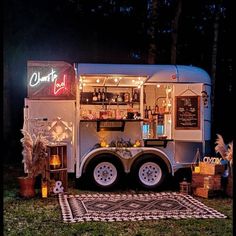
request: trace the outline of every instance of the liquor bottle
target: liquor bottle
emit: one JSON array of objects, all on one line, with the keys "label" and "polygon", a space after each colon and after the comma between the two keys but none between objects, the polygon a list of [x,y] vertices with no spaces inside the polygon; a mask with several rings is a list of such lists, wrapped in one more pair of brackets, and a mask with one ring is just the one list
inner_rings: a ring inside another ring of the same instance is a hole
[{"label": "liquor bottle", "polygon": [[152,113],[151,106],[149,106],[148,113],[148,119],[152,119]]},{"label": "liquor bottle", "polygon": [[126,102],[126,103],[130,102],[130,95],[127,91],[124,95],[124,102]]},{"label": "liquor bottle", "polygon": [[93,94],[92,101],[96,102],[98,99],[96,89],[95,87]]},{"label": "liquor bottle", "polygon": [[148,112],[147,105],[144,111],[144,118],[147,119],[148,119]]},{"label": "liquor bottle", "polygon": [[101,101],[101,94],[100,87],[98,90],[97,101]]},{"label": "liquor bottle", "polygon": [[121,97],[118,93],[117,98],[117,102],[123,102],[122,95]]},{"label": "liquor bottle", "polygon": [[104,102],[106,99],[105,91],[103,87],[101,95],[101,100]]},{"label": "liquor bottle", "polygon": [[157,104],[155,106],[155,114],[158,114],[159,112],[159,108]]},{"label": "liquor bottle", "polygon": [[134,90],[133,99],[134,102],[137,102],[138,100],[138,94],[137,90]]}]

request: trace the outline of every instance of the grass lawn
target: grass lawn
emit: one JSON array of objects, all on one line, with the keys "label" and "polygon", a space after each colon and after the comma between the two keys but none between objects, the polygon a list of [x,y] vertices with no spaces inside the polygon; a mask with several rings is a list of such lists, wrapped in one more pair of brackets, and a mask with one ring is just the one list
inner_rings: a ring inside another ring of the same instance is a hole
[{"label": "grass lawn", "polygon": [[[18,194],[19,189],[18,187],[17,178],[21,173],[14,168],[6,167],[4,170],[3,215],[3,235],[31,235],[35,236],[38,235],[76,236],[101,235],[99,236],[114,235],[130,236],[134,235],[138,236],[153,235],[161,236],[196,235],[228,236],[233,235],[232,205],[233,201],[231,198],[221,197],[210,199],[196,198],[196,199],[228,216],[228,219],[194,219],[172,220],[158,220],[127,222],[111,222],[107,223],[101,222],[72,223],[72,224],[62,222],[61,213],[57,197],[51,197],[44,199],[40,198],[39,189],[37,196],[32,199],[21,199]],[[73,194],[86,192],[75,188],[74,179],[70,177],[69,182],[69,192]],[[133,190],[124,190],[127,191],[135,191]]]}]

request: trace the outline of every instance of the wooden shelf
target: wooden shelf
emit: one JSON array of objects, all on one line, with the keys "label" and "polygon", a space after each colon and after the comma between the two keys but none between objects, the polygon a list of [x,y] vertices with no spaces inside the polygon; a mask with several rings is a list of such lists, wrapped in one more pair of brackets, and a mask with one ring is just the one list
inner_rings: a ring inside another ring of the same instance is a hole
[{"label": "wooden shelf", "polygon": [[[68,188],[67,166],[67,145],[64,143],[50,143],[47,147],[47,151],[48,155],[46,169],[46,178],[48,182],[49,195],[51,194],[55,193],[53,191],[53,189],[58,186],[53,186],[54,183],[55,185],[57,181],[61,181],[64,193],[65,192],[66,192]],[[53,156],[60,159],[60,167],[58,168],[52,168],[52,161],[51,159]]]},{"label": "wooden shelf", "polygon": [[142,119],[90,119],[92,120],[87,119],[83,119],[79,121],[82,122],[100,122],[102,121],[107,122],[105,121],[110,122],[118,122],[122,121],[127,122],[139,122],[144,120]]},{"label": "wooden shelf", "polygon": [[139,102],[82,102],[79,104],[84,105],[130,105],[139,104]]},{"label": "wooden shelf", "polygon": [[93,120],[80,120],[80,122],[96,122],[97,124],[97,132],[102,131],[124,131],[125,123],[128,122],[139,122],[143,120],[141,119],[95,119]]}]

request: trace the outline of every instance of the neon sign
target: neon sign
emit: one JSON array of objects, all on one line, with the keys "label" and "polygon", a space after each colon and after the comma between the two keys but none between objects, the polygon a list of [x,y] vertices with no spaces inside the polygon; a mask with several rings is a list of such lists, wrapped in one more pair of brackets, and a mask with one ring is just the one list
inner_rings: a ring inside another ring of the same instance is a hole
[{"label": "neon sign", "polygon": [[28,61],[27,65],[28,75],[28,97],[34,99],[75,99],[76,90],[75,81],[75,75],[73,66],[68,63],[61,61]]},{"label": "neon sign", "polygon": [[63,81],[61,82],[56,79],[54,83],[54,93],[55,95],[59,93],[61,91],[65,89],[66,89],[66,75],[63,76]]},{"label": "neon sign", "polygon": [[54,82],[54,81],[58,76],[53,69],[54,68],[52,68],[50,73],[48,75],[44,76],[41,77],[41,76],[40,72],[34,72],[30,78],[29,82],[29,86],[34,87],[38,85],[42,82]]}]

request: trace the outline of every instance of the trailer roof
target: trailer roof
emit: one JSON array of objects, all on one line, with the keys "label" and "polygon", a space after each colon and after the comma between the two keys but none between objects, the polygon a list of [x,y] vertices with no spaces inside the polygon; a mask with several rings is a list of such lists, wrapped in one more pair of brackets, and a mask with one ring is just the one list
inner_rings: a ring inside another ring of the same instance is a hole
[{"label": "trailer roof", "polygon": [[193,66],[175,65],[159,65],[137,64],[102,64],[80,63],[75,63],[75,67],[79,76],[88,75],[95,75],[128,76],[138,76],[147,78],[146,83],[160,82],[177,83],[200,83],[211,84],[211,79],[206,71],[198,67]]}]

